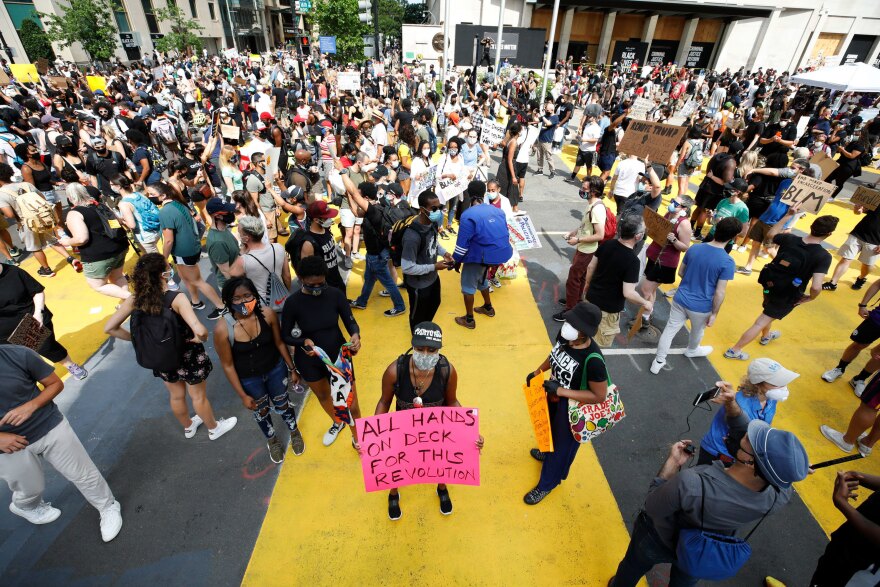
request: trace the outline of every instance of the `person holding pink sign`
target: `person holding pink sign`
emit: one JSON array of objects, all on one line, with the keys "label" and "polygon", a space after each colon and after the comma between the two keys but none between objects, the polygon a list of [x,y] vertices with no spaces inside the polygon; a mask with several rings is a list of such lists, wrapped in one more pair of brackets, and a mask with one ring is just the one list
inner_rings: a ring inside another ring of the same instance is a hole
[{"label": "person holding pink sign", "polygon": [[[404,353],[388,366],[382,378],[382,393],[375,410],[375,415],[389,413],[393,399],[396,411],[440,406],[455,407],[462,407],[456,396],[458,373],[445,356],[440,353],[442,346],[442,329],[434,322],[421,322],[414,327],[412,341],[412,353]],[[453,508],[446,484],[438,484],[437,489],[440,505],[440,510],[443,515],[451,515]],[[399,492],[396,488],[389,491],[388,512],[390,520],[398,520],[401,516]],[[480,450],[484,444],[483,437],[479,435],[476,445]]]}]

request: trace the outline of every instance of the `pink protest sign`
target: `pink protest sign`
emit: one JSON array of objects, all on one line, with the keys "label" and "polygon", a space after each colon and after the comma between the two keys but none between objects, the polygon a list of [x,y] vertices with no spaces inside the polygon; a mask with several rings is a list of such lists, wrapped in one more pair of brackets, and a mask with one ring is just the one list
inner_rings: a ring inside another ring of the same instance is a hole
[{"label": "pink protest sign", "polygon": [[479,450],[475,444],[479,436],[478,409],[458,407],[436,407],[399,411],[355,420],[360,449],[366,492],[379,491],[415,484],[453,484],[480,485]]}]

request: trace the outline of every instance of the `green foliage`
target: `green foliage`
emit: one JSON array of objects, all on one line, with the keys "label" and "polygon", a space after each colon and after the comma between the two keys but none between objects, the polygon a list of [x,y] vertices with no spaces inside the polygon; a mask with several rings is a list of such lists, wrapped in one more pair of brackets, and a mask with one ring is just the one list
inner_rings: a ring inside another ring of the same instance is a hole
[{"label": "green foliage", "polygon": [[191,54],[202,49],[202,40],[198,33],[205,29],[195,20],[187,18],[184,12],[173,2],[169,2],[165,8],[156,9],[155,14],[157,21],[167,23],[170,27],[170,32],[164,34],[162,38],[155,42],[155,46],[158,51],[165,53],[175,51],[179,54]]},{"label": "green foliage", "polygon": [[401,27],[403,22],[405,9],[405,0],[373,0],[379,2],[379,31],[387,37],[401,38]]},{"label": "green foliage", "polygon": [[428,10],[426,3],[405,3],[404,10],[403,23],[408,24],[424,24],[426,21],[426,14]]},{"label": "green foliage", "polygon": [[337,60],[344,63],[349,62],[360,62],[365,59],[363,48],[363,36],[371,33],[368,25],[360,22],[358,15],[359,11],[357,0],[318,0],[314,5],[314,12],[313,16],[320,29],[321,35],[337,36]]},{"label": "green foliage", "polygon": [[117,46],[117,32],[112,13],[110,0],[66,0],[66,5],[59,2],[61,15],[40,13],[39,16],[46,25],[46,31],[51,39],[59,43],[60,47],[67,48],[78,42],[92,60],[107,61],[114,53]]},{"label": "green foliage", "polygon": [[29,60],[34,62],[41,58],[49,60],[54,60],[55,56],[47,35],[33,17],[27,17],[22,23],[19,33],[19,37],[21,41]]}]

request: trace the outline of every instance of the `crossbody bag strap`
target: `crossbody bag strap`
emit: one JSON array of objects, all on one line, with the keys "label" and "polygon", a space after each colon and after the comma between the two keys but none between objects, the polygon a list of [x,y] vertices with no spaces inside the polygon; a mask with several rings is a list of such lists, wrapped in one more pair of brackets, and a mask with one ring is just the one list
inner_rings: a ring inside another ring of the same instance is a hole
[{"label": "crossbody bag strap", "polygon": [[746,542],[751,536],[758,528],[764,520],[769,514],[775,506],[779,495],[779,490],[772,486],[774,491],[774,498],[773,502],[768,510],[764,514],[759,521],[746,536],[745,538]]},{"label": "crossbody bag strap", "polygon": [[606,375],[607,385],[610,387],[612,384],[608,370],[603,356],[599,353],[594,352],[589,354],[585,360],[583,367],[581,385],[580,389],[583,390],[587,389],[587,365],[590,359],[594,357],[598,357],[602,361],[605,366],[606,370]]},{"label": "crossbody bag strap", "polygon": [[704,525],[705,503],[705,484],[704,480],[702,476],[698,474],[701,484],[701,498],[700,521],[700,526],[701,532],[704,532]]}]

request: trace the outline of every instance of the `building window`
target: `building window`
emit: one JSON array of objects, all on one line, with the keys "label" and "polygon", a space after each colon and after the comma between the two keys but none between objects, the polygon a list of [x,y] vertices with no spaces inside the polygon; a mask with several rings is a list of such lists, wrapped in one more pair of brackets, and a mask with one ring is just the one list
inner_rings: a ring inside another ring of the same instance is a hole
[{"label": "building window", "polygon": [[216,21],[217,19],[216,13],[215,4],[211,2],[208,3],[208,4],[210,19]]},{"label": "building window", "polygon": [[116,0],[111,3],[117,28],[121,32],[131,32],[130,22],[129,22],[125,8],[121,1],[122,0]]},{"label": "building window", "polygon": [[8,1],[4,1],[6,9],[15,29],[20,30],[22,22],[31,16],[42,28],[42,23],[39,18],[32,1],[24,0],[17,0],[14,2]]},{"label": "building window", "polygon": [[189,5],[192,19],[193,18],[198,18],[197,9],[195,0],[189,0]]},{"label": "building window", "polygon": [[154,9],[151,0],[141,0],[141,2],[150,33],[153,34],[159,34],[160,32],[157,20],[154,13]]}]

